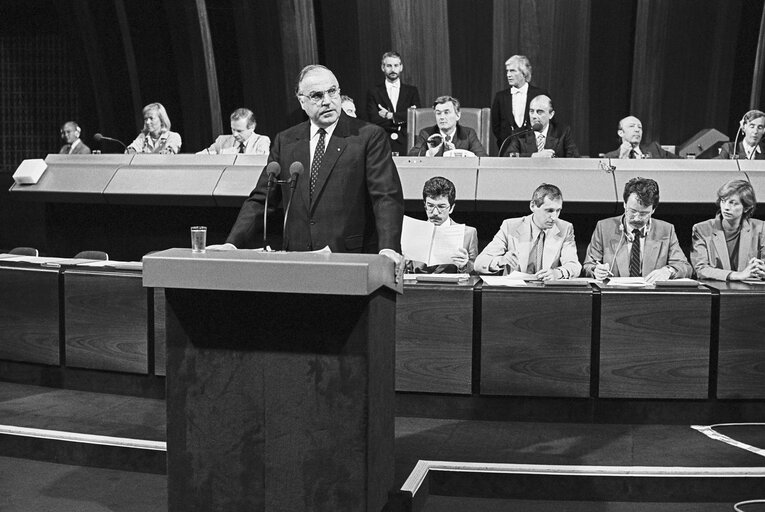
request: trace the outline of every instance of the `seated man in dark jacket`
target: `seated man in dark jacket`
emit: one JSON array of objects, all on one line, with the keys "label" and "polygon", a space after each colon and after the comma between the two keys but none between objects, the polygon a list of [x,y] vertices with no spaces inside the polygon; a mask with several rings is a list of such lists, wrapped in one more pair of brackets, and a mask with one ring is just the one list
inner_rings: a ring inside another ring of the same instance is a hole
[{"label": "seated man in dark jacket", "polygon": [[642,124],[639,119],[633,116],[628,116],[619,121],[617,133],[622,141],[620,147],[604,155],[609,158],[630,159],[652,158],[671,159],[679,158],[678,156],[665,150],[656,142],[641,144],[643,132],[642,131]]},{"label": "seated man in dark jacket", "polygon": [[534,130],[518,137],[512,137],[507,145],[507,149],[501,156],[516,153],[523,157],[535,157],[550,158],[554,157],[579,158],[580,155],[572,137],[570,127],[558,125],[551,121],[555,113],[551,99],[545,95],[540,95],[531,100],[529,111],[531,124]]},{"label": "seated man in dark jacket", "polygon": [[461,126],[458,122],[461,116],[459,99],[449,96],[439,96],[433,103],[437,125],[421,130],[415,141],[415,145],[409,151],[409,156],[443,156],[446,151],[465,150],[470,152],[477,156],[487,156],[486,152],[478,138],[476,132],[472,128]]}]

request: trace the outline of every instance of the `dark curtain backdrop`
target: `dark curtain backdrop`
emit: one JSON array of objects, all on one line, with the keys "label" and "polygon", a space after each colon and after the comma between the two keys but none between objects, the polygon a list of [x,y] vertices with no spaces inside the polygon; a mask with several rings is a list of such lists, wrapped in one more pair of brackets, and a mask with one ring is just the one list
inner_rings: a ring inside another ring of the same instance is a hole
[{"label": "dark curtain backdrop", "polygon": [[[551,91],[559,121],[571,125],[582,154],[596,155],[617,146],[616,123],[630,113],[642,119],[647,139],[679,145],[702,128],[714,127],[729,134],[748,105],[763,0],[362,0],[128,0],[38,0],[31,4],[17,0],[3,0],[3,34],[22,38],[54,26],[75,50],[67,56],[78,77],[70,93],[79,95],[79,110],[66,116],[79,119],[87,135],[98,131],[129,141],[140,128],[140,108],[156,100],[166,105],[174,127],[184,136],[184,152],[197,151],[210,142],[220,129],[227,132],[229,112],[242,105],[255,109],[259,132],[271,135],[303,118],[293,92],[295,76],[302,66],[317,61],[335,70],[344,92],[355,98],[362,112],[366,89],[381,81],[380,55],[391,48],[401,52],[405,61],[404,81],[418,85],[424,106],[440,94],[453,94],[467,107],[489,106],[495,93],[505,87],[504,60],[514,53],[529,55],[534,66],[533,82]],[[54,132],[63,119],[43,119],[47,130]]]}]

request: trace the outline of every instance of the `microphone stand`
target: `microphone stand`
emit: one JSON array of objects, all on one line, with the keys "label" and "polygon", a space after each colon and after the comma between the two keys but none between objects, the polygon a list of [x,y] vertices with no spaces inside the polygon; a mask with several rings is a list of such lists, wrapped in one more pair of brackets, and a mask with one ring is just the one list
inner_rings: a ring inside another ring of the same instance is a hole
[{"label": "microphone stand", "polygon": [[291,209],[291,205],[295,191],[297,180],[298,175],[296,174],[287,181],[290,187],[290,194],[288,202],[285,211],[283,222],[283,236],[284,240],[283,245],[283,250],[287,250],[286,249],[288,242],[286,227],[290,210]]},{"label": "microphone stand", "polygon": [[505,138],[500,146],[499,151],[497,156],[502,158],[504,146],[515,136],[524,134],[533,131],[533,126],[525,129],[514,132]]},{"label": "microphone stand", "polygon": [[264,204],[263,227],[263,250],[268,252],[272,251],[271,250],[267,242],[267,229],[268,209],[270,192],[274,184],[275,181],[273,173],[268,175],[267,188],[266,195]]}]

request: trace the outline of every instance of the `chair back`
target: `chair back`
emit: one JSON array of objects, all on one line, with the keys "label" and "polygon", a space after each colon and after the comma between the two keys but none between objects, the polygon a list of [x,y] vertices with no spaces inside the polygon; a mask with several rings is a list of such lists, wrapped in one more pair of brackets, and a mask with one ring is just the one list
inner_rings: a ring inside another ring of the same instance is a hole
[{"label": "chair back", "polygon": [[10,251],[9,250],[9,254],[28,256],[39,256],[39,252],[36,248],[30,247],[16,247]]},{"label": "chair back", "polygon": [[[460,108],[461,116],[459,123],[463,126],[469,127],[475,130],[478,138],[486,151],[490,152],[490,138],[491,134],[490,125],[490,108],[479,108],[464,107]],[[421,108],[409,108],[407,114],[407,129],[408,133],[407,140],[408,145],[407,152],[413,148],[415,144],[416,137],[420,130],[432,126],[436,124],[435,114],[433,108],[429,107],[423,107]]]},{"label": "chair back", "polygon": [[109,257],[107,253],[103,251],[93,250],[87,250],[79,252],[75,256],[75,258],[83,259],[104,260],[109,260]]}]

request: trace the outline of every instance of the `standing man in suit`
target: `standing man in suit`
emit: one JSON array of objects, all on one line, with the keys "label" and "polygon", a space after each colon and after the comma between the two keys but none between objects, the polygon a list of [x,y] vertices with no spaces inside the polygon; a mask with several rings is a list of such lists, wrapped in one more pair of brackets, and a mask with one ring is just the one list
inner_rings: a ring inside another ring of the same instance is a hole
[{"label": "standing man in suit", "polygon": [[[317,64],[304,67],[297,80],[296,97],[309,120],[277,134],[269,156],[269,163],[276,162],[280,165],[279,180],[290,179],[289,167],[294,163],[301,163],[306,172],[297,180],[288,219],[283,236],[283,249],[293,251],[312,251],[328,247],[333,252],[380,253],[396,262],[397,277],[403,273],[403,258],[400,254],[400,242],[404,208],[402,188],[385,132],[372,124],[350,117],[342,112],[340,87],[337,78],[328,68]],[[225,244],[210,247],[210,249],[224,249],[253,247],[262,228],[266,196],[269,195],[269,209],[275,209],[280,200],[285,206],[290,197],[289,188],[276,185],[268,188],[268,176],[264,169],[255,188],[242,206]]]},{"label": "standing man in suit", "polygon": [[392,151],[402,155],[406,154],[407,146],[407,110],[420,104],[419,92],[415,86],[403,84],[400,78],[404,68],[401,56],[396,52],[390,51],[383,54],[381,68],[385,76],[385,82],[368,90],[367,95],[367,116],[371,122],[383,128],[388,133]]},{"label": "standing man in suit", "polygon": [[[447,179],[439,176],[431,178],[425,182],[423,189],[424,208],[429,222],[433,223],[437,229],[441,226],[449,226],[457,224],[450,216],[454,211],[456,196],[456,189],[453,183]],[[451,256],[453,263],[428,266],[423,262],[411,260],[407,261],[407,265],[414,273],[469,273],[473,271],[476,257],[478,253],[478,243],[477,230],[473,227],[464,225],[464,233],[462,247],[458,248],[456,253]]]},{"label": "standing man in suit", "polygon": [[641,144],[643,132],[642,131],[642,124],[639,119],[633,116],[628,116],[619,121],[617,133],[622,142],[619,148],[604,155],[608,158],[631,159],[653,158],[668,159],[676,159],[680,157],[665,150],[655,141],[645,144]]},{"label": "standing man in suit", "polygon": [[421,130],[415,142],[415,146],[409,151],[409,155],[420,156],[424,153],[425,156],[443,156],[445,151],[450,151],[458,149],[470,151],[475,156],[488,156],[475,131],[469,127],[461,126],[458,122],[461,116],[459,100],[451,96],[439,96],[434,102],[433,107],[437,125]]},{"label": "standing man in suit", "polygon": [[517,130],[527,129],[532,126],[529,115],[530,101],[537,96],[547,94],[546,90],[534,86],[529,83],[532,77],[532,67],[528,57],[521,55],[512,55],[505,63],[507,80],[510,87],[497,93],[493,101],[491,109],[491,119],[492,129],[498,148],[501,149],[503,142]]},{"label": "standing man in suit", "polygon": [[230,119],[231,135],[220,135],[211,146],[197,153],[198,154],[231,154],[235,153],[248,154],[268,154],[270,145],[270,141],[269,137],[255,133],[256,123],[254,114],[251,110],[244,108],[239,108],[231,114]]},{"label": "standing man in suit", "polygon": [[504,220],[498,232],[475,260],[475,271],[485,274],[501,272],[507,274],[516,271],[533,274],[541,280],[566,279],[579,276],[581,269],[577,254],[573,225],[559,218],[563,203],[562,193],[556,185],[542,184],[534,191],[530,203],[531,215]]},{"label": "standing man in suit", "polygon": [[739,142],[735,152],[735,156],[732,157],[733,149],[733,142],[726,143],[721,147],[719,158],[724,159],[740,158],[741,159],[765,159],[765,146],[762,142],[763,134],[765,134],[765,113],[759,110],[749,110],[743,117],[740,123],[740,129],[744,135],[743,141]]},{"label": "standing man in suit", "polygon": [[529,111],[530,121],[535,130],[518,137],[513,137],[507,147],[507,153],[519,153],[521,157],[548,158],[558,157],[573,158],[579,158],[579,153],[572,136],[570,126],[560,126],[552,122],[555,113],[551,99],[545,95],[540,95],[531,100]]},{"label": "standing man in suit", "polygon": [[73,121],[68,121],[61,127],[61,137],[66,143],[60,149],[59,154],[90,154],[91,152],[90,148],[81,141],[80,136],[81,130],[77,123]]},{"label": "standing man in suit", "polygon": [[623,191],[624,207],[623,215],[602,220],[598,222],[587,250],[584,268],[587,275],[601,281],[609,276],[622,277],[644,277],[648,283],[692,276],[692,268],[680,247],[673,224],[651,218],[659,202],[659,186],[653,179],[636,177],[626,183]]}]

